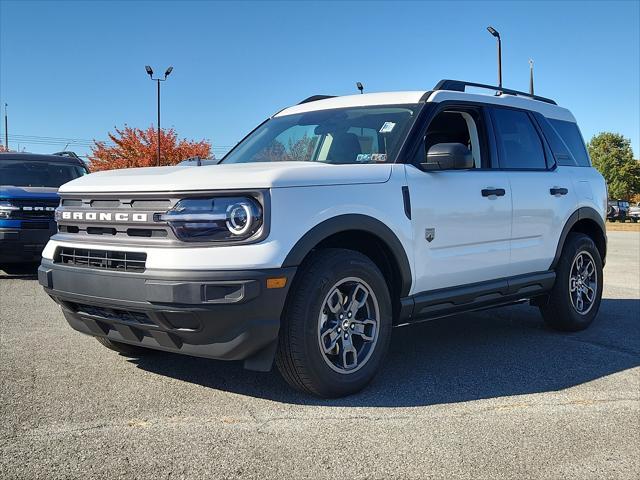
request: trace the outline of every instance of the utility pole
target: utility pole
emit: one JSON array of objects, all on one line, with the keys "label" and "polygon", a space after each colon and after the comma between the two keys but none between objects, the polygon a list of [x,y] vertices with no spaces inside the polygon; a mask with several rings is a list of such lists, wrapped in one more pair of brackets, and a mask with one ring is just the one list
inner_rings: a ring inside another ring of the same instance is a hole
[{"label": "utility pole", "polygon": [[5,147],[6,151],[9,151],[8,138],[8,124],[7,107],[7,103],[5,103],[5,114],[4,118],[5,136]]},{"label": "utility pole", "polygon": [[529,59],[530,72],[529,85],[529,93],[534,96],[534,82],[533,67],[534,63],[532,59]]},{"label": "utility pole", "polygon": [[157,127],[158,131],[157,136],[157,166],[160,166],[161,152],[160,139],[161,139],[160,116],[160,82],[165,81],[172,71],[173,67],[171,66],[167,68],[164,74],[164,78],[153,78],[153,71],[151,67],[147,65],[145,69],[151,80],[157,82]]}]

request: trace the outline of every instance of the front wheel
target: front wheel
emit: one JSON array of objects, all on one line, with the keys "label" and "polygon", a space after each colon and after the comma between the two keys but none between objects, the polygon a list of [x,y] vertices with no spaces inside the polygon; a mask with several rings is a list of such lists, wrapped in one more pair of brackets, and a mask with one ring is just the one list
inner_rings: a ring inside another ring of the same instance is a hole
[{"label": "front wheel", "polygon": [[547,303],[540,306],[541,312],[546,323],[553,328],[562,331],[578,331],[587,328],[597,315],[601,301],[603,282],[602,262],[599,251],[591,238],[581,233],[570,233],[563,248],[562,254],[556,269],[556,280]]},{"label": "front wheel", "polygon": [[297,275],[283,316],[276,359],[278,368],[285,380],[296,389],[322,397],[339,397],[357,392],[369,383],[381,365],[390,342],[392,315],[390,295],[383,275],[374,263],[367,257],[355,251],[339,249],[324,249],[313,253],[311,257],[304,262]]}]

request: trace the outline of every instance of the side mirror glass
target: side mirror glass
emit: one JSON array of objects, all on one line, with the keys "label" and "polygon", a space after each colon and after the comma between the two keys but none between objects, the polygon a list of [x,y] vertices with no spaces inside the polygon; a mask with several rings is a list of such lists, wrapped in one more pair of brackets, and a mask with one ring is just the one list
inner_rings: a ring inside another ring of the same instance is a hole
[{"label": "side mirror glass", "polygon": [[473,155],[469,149],[464,145],[460,143],[439,143],[430,147],[426,155],[426,162],[420,164],[424,170],[440,170],[463,169],[469,169],[474,167]]}]

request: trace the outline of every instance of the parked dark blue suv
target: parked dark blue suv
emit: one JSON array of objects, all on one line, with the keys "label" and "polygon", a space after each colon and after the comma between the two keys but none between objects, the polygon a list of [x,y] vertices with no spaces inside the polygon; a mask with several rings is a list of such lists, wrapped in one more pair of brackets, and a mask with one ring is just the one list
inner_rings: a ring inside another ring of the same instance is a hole
[{"label": "parked dark blue suv", "polygon": [[74,156],[52,155],[41,155],[25,153],[10,153],[0,153],[0,268],[8,264],[39,262],[41,253],[50,236],[56,232],[54,212],[59,202],[57,191],[61,185],[89,172],[82,160]]}]

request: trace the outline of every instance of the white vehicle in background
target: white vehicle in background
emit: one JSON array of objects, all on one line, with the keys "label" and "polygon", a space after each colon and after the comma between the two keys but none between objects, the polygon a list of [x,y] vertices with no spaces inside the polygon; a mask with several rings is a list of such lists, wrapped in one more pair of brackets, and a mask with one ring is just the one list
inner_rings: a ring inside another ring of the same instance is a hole
[{"label": "white vehicle in background", "polygon": [[640,202],[634,205],[630,206],[627,215],[631,221],[635,223],[639,220],[640,220]]},{"label": "white vehicle in background", "polygon": [[383,363],[393,328],[448,315],[526,300],[540,309],[547,325],[569,332],[588,327],[598,313],[603,285],[602,269],[606,253],[605,219],[607,204],[605,181],[591,164],[574,116],[551,100],[503,88],[495,96],[466,93],[467,86],[499,90],[490,86],[444,79],[431,91],[379,93],[340,97],[315,96],[275,114],[250,133],[219,164],[197,168],[167,167],[98,172],[63,185],[61,205],[56,213],[60,229],[45,248],[38,278],[75,330],[95,336],[103,345],[120,352],[141,355],[149,348],[212,358],[244,361],[246,368],[269,371],[274,360],[285,379],[295,388],[326,398],[347,395],[365,387]]}]

